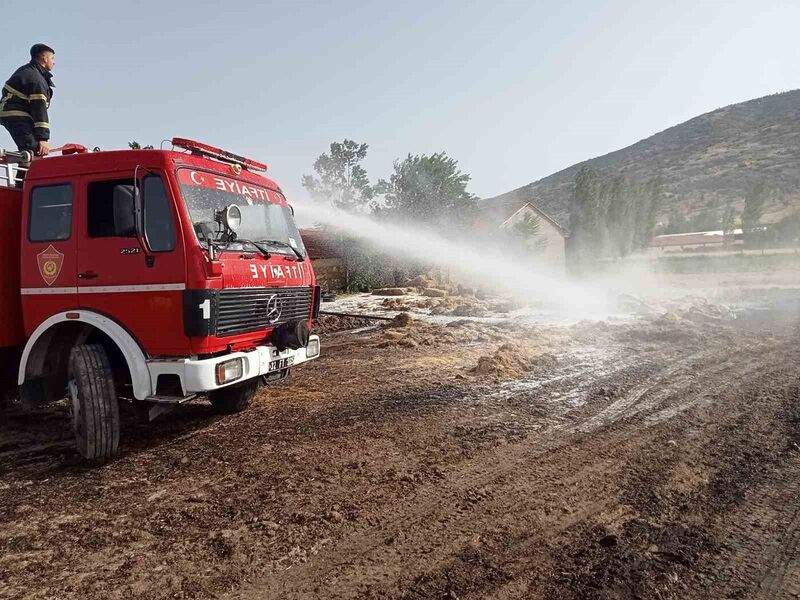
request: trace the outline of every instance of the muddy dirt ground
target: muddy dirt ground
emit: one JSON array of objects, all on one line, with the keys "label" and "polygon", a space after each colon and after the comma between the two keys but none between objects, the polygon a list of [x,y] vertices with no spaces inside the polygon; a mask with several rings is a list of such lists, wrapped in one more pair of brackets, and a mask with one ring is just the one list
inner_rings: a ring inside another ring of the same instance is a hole
[{"label": "muddy dirt ground", "polygon": [[121,458],[102,468],[83,467],[72,448],[63,404],[35,410],[13,406],[0,421],[0,598],[497,598],[800,598],[800,305],[790,297],[743,312],[702,302],[631,318],[544,325],[514,320],[429,322],[403,318],[379,326],[333,318],[326,323],[322,359],[298,369],[288,381],[262,391],[251,409],[230,418],[216,415],[201,401],[144,426],[129,415],[124,427]]}]

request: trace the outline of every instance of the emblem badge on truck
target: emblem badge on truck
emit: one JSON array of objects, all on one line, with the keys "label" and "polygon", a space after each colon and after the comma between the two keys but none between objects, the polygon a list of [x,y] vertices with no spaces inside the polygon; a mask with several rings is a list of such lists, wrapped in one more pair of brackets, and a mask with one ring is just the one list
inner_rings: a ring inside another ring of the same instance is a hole
[{"label": "emblem badge on truck", "polygon": [[37,254],[37,261],[39,270],[42,277],[48,286],[51,286],[59,276],[63,263],[64,255],[49,244],[47,249]]},{"label": "emblem badge on truck", "polygon": [[267,300],[266,313],[266,318],[268,323],[274,323],[279,320],[282,312],[282,304],[276,293],[274,294]]}]

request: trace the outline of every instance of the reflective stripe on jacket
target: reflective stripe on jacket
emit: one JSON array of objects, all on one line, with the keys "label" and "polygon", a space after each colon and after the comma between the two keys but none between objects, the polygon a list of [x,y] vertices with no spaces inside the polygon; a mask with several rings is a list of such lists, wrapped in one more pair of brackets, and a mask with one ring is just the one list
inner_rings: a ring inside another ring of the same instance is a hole
[{"label": "reflective stripe on jacket", "polygon": [[50,128],[48,116],[48,109],[53,93],[52,75],[35,62],[31,62],[17,69],[4,85],[0,99],[0,119],[18,120],[22,119],[31,120],[34,128],[34,136],[36,140],[48,140],[50,136]]}]

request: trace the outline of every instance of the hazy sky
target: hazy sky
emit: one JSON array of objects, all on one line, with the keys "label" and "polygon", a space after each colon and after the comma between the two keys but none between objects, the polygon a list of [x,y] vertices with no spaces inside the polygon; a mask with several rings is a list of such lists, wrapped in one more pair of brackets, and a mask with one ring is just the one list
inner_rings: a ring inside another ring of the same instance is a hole
[{"label": "hazy sky", "polygon": [[[760,0],[690,1],[563,1],[249,2],[119,2],[103,1],[27,2],[0,0],[2,52],[0,75],[3,80],[26,59],[31,43],[42,41],[56,48],[56,92],[51,111],[52,143],[76,142],[108,149],[125,147],[128,139],[158,145],[162,139],[180,136],[202,140],[268,162],[271,174],[293,199],[305,197],[299,180],[330,142],[348,137],[371,145],[366,166],[372,180],[388,176],[394,158],[443,150],[460,161],[461,168],[472,175],[471,191],[483,197],[505,192],[587,158],[613,151],[708,110],[767,94],[798,88],[800,2]],[[10,138],[0,130],[0,146],[11,146]]]}]

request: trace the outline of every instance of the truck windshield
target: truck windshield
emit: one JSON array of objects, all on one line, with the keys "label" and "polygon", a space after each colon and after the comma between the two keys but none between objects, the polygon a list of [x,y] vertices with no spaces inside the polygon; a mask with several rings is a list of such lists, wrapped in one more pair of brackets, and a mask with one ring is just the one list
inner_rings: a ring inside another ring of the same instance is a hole
[{"label": "truck windshield", "polygon": [[[216,221],[215,216],[232,204],[239,207],[241,214],[241,223],[236,232],[237,238],[249,240],[268,247],[269,252],[294,256],[298,253],[305,257],[306,252],[290,209],[286,204],[281,204],[279,193],[244,181],[206,172],[180,168],[178,174],[182,195],[190,214],[198,239],[203,247],[207,247],[209,239],[224,239],[223,227]],[[247,242],[234,241],[226,247],[234,251],[253,250]]]}]

